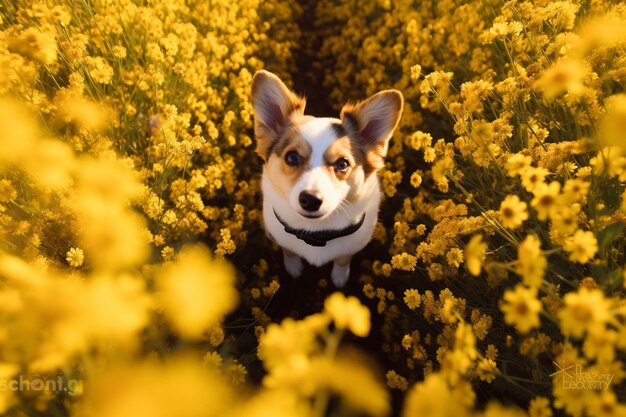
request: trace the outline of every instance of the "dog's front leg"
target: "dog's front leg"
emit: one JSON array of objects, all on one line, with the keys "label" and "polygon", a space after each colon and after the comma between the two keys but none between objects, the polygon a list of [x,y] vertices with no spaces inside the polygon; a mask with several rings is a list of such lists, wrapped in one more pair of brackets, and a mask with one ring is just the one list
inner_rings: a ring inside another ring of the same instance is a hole
[{"label": "dog's front leg", "polygon": [[283,253],[284,265],[286,270],[292,277],[296,278],[300,276],[302,272],[303,268],[303,263],[301,257],[290,251],[282,247]]},{"label": "dog's front leg", "polygon": [[332,270],[331,275],[332,280],[335,286],[339,288],[344,286],[349,279],[350,271],[350,266],[351,256],[346,256],[335,259]]}]

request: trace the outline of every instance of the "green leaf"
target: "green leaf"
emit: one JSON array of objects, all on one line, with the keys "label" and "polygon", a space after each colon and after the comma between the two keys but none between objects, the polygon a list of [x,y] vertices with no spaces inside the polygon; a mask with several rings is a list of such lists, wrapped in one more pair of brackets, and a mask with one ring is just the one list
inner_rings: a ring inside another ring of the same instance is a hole
[{"label": "green leaf", "polygon": [[614,270],[607,274],[602,282],[603,287],[605,291],[612,295],[615,291],[619,291],[623,286],[623,272],[622,268],[617,270]]},{"label": "green leaf", "polygon": [[617,222],[608,225],[597,234],[598,245],[601,251],[605,249],[615,240],[622,234],[625,225],[621,222]]},{"label": "green leaf", "polygon": [[35,215],[40,213],[39,209],[35,207],[31,206],[20,206],[21,209],[28,214]]}]

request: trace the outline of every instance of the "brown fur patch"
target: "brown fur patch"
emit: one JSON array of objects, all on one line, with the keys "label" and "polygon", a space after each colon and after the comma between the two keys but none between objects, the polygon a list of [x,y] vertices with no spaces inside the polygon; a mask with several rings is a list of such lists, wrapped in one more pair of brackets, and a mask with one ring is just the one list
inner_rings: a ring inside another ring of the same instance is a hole
[{"label": "brown fur patch", "polygon": [[[268,156],[265,171],[268,178],[276,190],[280,193],[283,198],[288,199],[291,190],[302,174],[307,168],[312,151],[311,147],[307,141],[301,136],[295,124],[281,135]],[[293,150],[301,157],[302,163],[294,167],[288,165],[285,161],[285,155]]]},{"label": "brown fur patch", "polygon": [[366,179],[373,173],[374,173],[384,166],[384,154],[382,154],[375,148],[363,146],[358,131],[358,127],[355,120],[351,116],[349,113],[343,115],[344,119],[343,127],[345,134],[350,140],[353,154],[358,164],[362,165]]},{"label": "brown fur patch", "polygon": [[285,126],[275,137],[266,151],[265,161],[266,159],[267,161],[272,153],[280,156],[284,154],[287,147],[299,138],[303,140],[300,136],[300,134],[298,126],[312,118],[312,116],[294,115],[289,118]]},{"label": "brown fur patch", "polygon": [[291,117],[303,115],[306,102],[304,98],[291,91],[277,76],[264,70],[256,71],[253,78],[251,92],[254,114],[254,125],[256,144],[256,152],[267,161],[270,148],[274,140],[280,136],[280,132],[289,124]]},{"label": "brown fur patch", "polygon": [[[338,181],[344,181],[348,183],[350,191],[346,198],[349,202],[359,197],[363,183],[366,178],[365,171],[365,167],[370,165],[367,160],[367,155],[357,142],[349,136],[344,135],[331,144],[326,150],[324,154],[324,158],[328,166],[330,176]],[[350,163],[350,168],[344,173],[338,172],[334,166],[335,162],[341,158],[345,158]]]},{"label": "brown fur patch", "polygon": [[[354,144],[349,137],[345,136],[338,139],[327,148],[324,154],[324,159],[332,170],[336,179],[341,180],[346,180],[350,175],[355,166],[362,163],[360,152],[354,153]],[[338,171],[334,168],[334,164],[341,158],[345,158],[349,162],[350,168],[344,173]]]},{"label": "brown fur patch", "polygon": [[388,142],[399,122],[403,107],[403,96],[398,90],[386,90],[375,94],[366,100],[356,103],[347,103],[342,109],[340,117],[346,134],[357,142],[365,154],[364,169],[366,177],[384,167],[384,159],[387,153]]}]

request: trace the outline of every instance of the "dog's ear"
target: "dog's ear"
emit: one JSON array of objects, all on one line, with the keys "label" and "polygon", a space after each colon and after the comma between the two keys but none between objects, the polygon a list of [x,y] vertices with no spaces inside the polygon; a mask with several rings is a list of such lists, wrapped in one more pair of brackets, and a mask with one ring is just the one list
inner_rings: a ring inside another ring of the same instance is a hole
[{"label": "dog's ear", "polygon": [[264,159],[268,157],[267,153],[272,141],[280,130],[287,122],[290,115],[295,113],[300,114],[304,114],[305,99],[292,92],[285,85],[275,74],[264,70],[260,70],[255,73],[252,82],[252,100],[254,115],[254,127],[257,144],[256,152]]},{"label": "dog's ear", "polygon": [[353,104],[348,103],[342,108],[341,117],[342,123],[348,132],[352,132],[359,142],[360,145],[368,152],[373,152],[380,157],[381,161],[386,155],[388,147],[388,142],[399,122],[403,107],[403,95],[397,90],[384,90],[363,101]]}]

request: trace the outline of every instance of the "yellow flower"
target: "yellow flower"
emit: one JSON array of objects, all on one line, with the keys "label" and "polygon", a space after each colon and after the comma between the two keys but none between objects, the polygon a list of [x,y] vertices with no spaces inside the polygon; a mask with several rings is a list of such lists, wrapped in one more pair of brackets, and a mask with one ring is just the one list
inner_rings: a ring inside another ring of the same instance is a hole
[{"label": "yellow flower", "polygon": [[410,78],[414,80],[416,80],[420,78],[422,68],[421,67],[419,64],[417,64],[410,67]]},{"label": "yellow flower", "polygon": [[410,178],[410,184],[415,188],[419,188],[419,187],[422,183],[421,171],[418,170],[418,171],[413,172],[413,173]]},{"label": "yellow flower", "polygon": [[598,152],[597,156],[591,159],[590,163],[593,167],[593,172],[598,175],[607,175],[610,177],[619,176],[620,180],[625,180],[624,175],[624,169],[626,165],[626,159],[623,155],[625,150],[621,147],[615,146],[608,146],[603,148]]},{"label": "yellow flower", "polygon": [[[311,350],[315,348],[314,342],[316,334],[302,322],[287,318],[279,324],[273,323],[268,326],[265,332],[261,336],[259,340],[258,356],[263,362],[264,367],[271,373],[276,373],[281,374],[284,369],[292,372],[296,369],[300,371],[309,366],[309,360],[308,355]],[[264,380],[264,384],[281,382],[270,377],[268,380]]]},{"label": "yellow flower", "polygon": [[581,179],[576,178],[574,179],[567,180],[563,188],[564,199],[569,202],[582,202],[587,195],[590,187],[590,183]]},{"label": "yellow flower", "polygon": [[36,28],[32,27],[26,29],[17,37],[9,40],[9,50],[23,56],[40,62],[45,65],[51,65],[55,63],[57,58],[57,44],[53,35],[43,32]]},{"label": "yellow flower", "polygon": [[223,360],[222,358],[218,352],[207,352],[203,357],[203,365],[212,370],[217,370],[221,368]]},{"label": "yellow flower", "polygon": [[402,270],[407,271],[414,271],[416,266],[417,257],[409,254],[405,252],[393,256],[391,260],[391,264],[393,268]]},{"label": "yellow flower", "polygon": [[519,175],[527,171],[531,166],[532,158],[526,155],[516,153],[509,157],[505,165],[506,170],[508,175],[512,177]]},{"label": "yellow flower", "polygon": [[527,204],[521,201],[517,195],[508,195],[502,202],[500,206],[500,214],[502,218],[502,223],[504,227],[512,229],[518,228],[524,221],[528,219]]},{"label": "yellow flower", "polygon": [[569,253],[569,259],[574,262],[577,262],[582,264],[586,263],[593,258],[598,250],[598,243],[596,238],[593,233],[589,231],[577,230],[572,237],[567,239],[563,248]]},{"label": "yellow flower", "polygon": [[611,363],[615,358],[615,351],[616,343],[619,337],[618,333],[613,330],[609,330],[599,326],[597,329],[592,329],[586,336],[583,346],[583,352],[587,358],[594,359],[599,363]]},{"label": "yellow flower", "polygon": [[123,343],[129,340],[129,336],[133,335],[145,327],[149,321],[149,311],[152,303],[145,291],[145,282],[140,278],[128,275],[121,275],[115,278],[105,277],[95,277],[85,285],[81,298],[80,319],[91,335],[101,341],[108,343],[114,340],[118,340]]},{"label": "yellow flower", "polygon": [[585,332],[600,328],[606,323],[610,316],[609,309],[610,305],[608,300],[606,300],[601,290],[582,287],[576,292],[570,292],[563,297],[564,306],[560,311],[558,315],[561,323],[561,330],[563,334],[579,338],[583,336]]},{"label": "yellow flower", "polygon": [[0,182],[0,202],[9,202],[17,198],[17,193],[10,180],[2,179]]},{"label": "yellow flower", "polygon": [[626,415],[626,405],[620,402],[614,392],[610,388],[597,392],[593,392],[594,394],[588,404],[588,415],[596,417],[620,417]]},{"label": "yellow flower", "polygon": [[[493,89],[493,84],[489,81],[485,81],[484,79],[480,79],[475,81],[466,82],[461,85],[461,96],[463,100],[463,108],[468,113],[479,112],[483,110],[482,101],[489,97],[490,94]],[[489,125],[485,125],[489,129],[486,129],[487,133],[491,130]],[[481,141],[479,138],[478,140],[479,144]],[[489,135],[490,138],[493,135]]]},{"label": "yellow flower", "polygon": [[542,183],[539,184],[532,190],[534,197],[531,204],[537,212],[537,216],[539,220],[544,220],[556,213],[560,202],[560,183],[554,181],[548,184]]},{"label": "yellow flower", "polygon": [[516,271],[522,278],[525,285],[536,289],[540,287],[547,267],[547,261],[540,248],[541,244],[540,240],[534,235],[528,235],[524,241],[518,246],[518,259],[516,265]]},{"label": "yellow flower", "polygon": [[406,334],[406,335],[403,336],[401,343],[402,347],[406,350],[409,350],[413,345],[413,339],[411,335]]},{"label": "yellow flower", "polygon": [[179,358],[162,362],[156,361],[139,362],[123,366],[114,363],[110,366],[97,368],[93,373],[93,381],[86,390],[78,415],[87,415],[93,410],[98,410],[98,414],[103,417],[126,416],[144,417],[185,416],[208,416],[227,415],[235,406],[233,391],[219,376],[202,366],[200,362]]},{"label": "yellow flower", "polygon": [[541,90],[546,99],[550,100],[564,93],[575,95],[579,95],[583,93],[585,87],[583,82],[589,73],[590,69],[587,63],[580,60],[569,58],[565,58],[560,60],[553,66],[544,72],[539,80],[535,84],[535,88]]},{"label": "yellow flower", "polygon": [[85,63],[89,71],[89,75],[93,81],[99,84],[110,84],[112,80],[114,73],[113,69],[104,58],[100,57],[85,57]]},{"label": "yellow flower", "polygon": [[58,107],[57,116],[65,123],[74,123],[77,127],[89,130],[99,130],[104,127],[107,117],[106,110],[95,102],[89,100],[79,95],[65,92],[56,94],[55,101]]},{"label": "yellow flower", "polygon": [[127,52],[126,48],[120,45],[115,45],[114,47],[113,45],[112,52],[113,56],[119,59],[122,59],[126,57],[127,53]]},{"label": "yellow flower", "polygon": [[420,131],[415,131],[409,138],[409,145],[415,150],[430,148],[433,139],[431,135],[427,133]]},{"label": "yellow flower", "polygon": [[84,258],[84,254],[81,248],[71,248],[66,254],[66,260],[71,267],[79,267],[83,264]]},{"label": "yellow flower", "polygon": [[227,264],[211,259],[210,253],[200,246],[183,248],[175,263],[165,266],[159,276],[159,286],[162,292],[162,301],[167,315],[176,329],[183,337],[192,338],[197,338],[212,325],[219,323],[228,312],[237,304],[237,294],[233,286],[234,282],[234,274],[232,268]]},{"label": "yellow flower", "polygon": [[233,363],[227,367],[227,372],[230,380],[233,385],[236,386],[242,385],[245,382],[246,376],[248,373],[247,369],[242,365],[238,363]]},{"label": "yellow flower", "polygon": [[465,264],[467,269],[470,274],[474,276],[479,276],[481,269],[483,260],[484,260],[487,248],[488,248],[487,243],[483,242],[482,235],[474,235],[465,247],[463,254],[465,260]]},{"label": "yellow flower", "polygon": [[552,217],[552,227],[563,237],[569,236],[577,230],[577,219],[580,209],[580,205],[576,204],[574,204],[567,206],[561,206],[558,210]]},{"label": "yellow flower", "polygon": [[617,146],[623,149],[625,148],[623,140],[623,133],[626,128],[626,94],[617,94],[606,99],[605,103],[607,114],[601,125],[601,130],[599,136],[601,143],[606,146]]},{"label": "yellow flower", "polygon": [[487,32],[483,34],[484,41],[489,42],[497,38],[503,38],[511,35],[515,36],[519,35],[523,31],[523,27],[522,23],[518,21],[513,21],[509,22],[503,21],[505,22],[494,22],[491,28]]},{"label": "yellow flower", "polygon": [[446,255],[446,259],[449,265],[455,268],[458,268],[463,261],[464,263],[463,252],[461,249],[457,248],[451,248]]},{"label": "yellow flower", "polygon": [[324,303],[324,311],[329,314],[338,329],[347,329],[357,336],[364,337],[368,335],[370,330],[370,312],[368,308],[360,303],[356,297],[352,296],[346,297],[340,292],[335,292],[326,299]]},{"label": "yellow flower", "polygon": [[204,339],[209,341],[210,344],[214,347],[219,347],[223,342],[225,338],[225,334],[223,328],[219,325],[211,325],[206,332]]},{"label": "yellow flower", "polygon": [[397,389],[401,391],[406,391],[408,387],[408,383],[407,379],[402,376],[398,374],[393,370],[391,370],[386,373],[387,386],[392,389]]},{"label": "yellow flower", "polygon": [[404,301],[409,308],[409,309],[413,310],[419,307],[419,306],[421,302],[421,297],[417,289],[407,289],[404,293]]},{"label": "yellow flower", "polygon": [[[375,376],[371,370],[360,361],[346,355],[341,355],[333,361],[327,358],[316,358],[312,360],[309,370],[301,384],[304,388],[305,393],[312,388],[321,391],[330,391],[337,394],[348,407],[356,411],[358,415],[369,415],[373,417],[383,417],[389,414],[390,408],[388,392]],[[308,413],[295,415],[312,415]],[[256,415],[255,412],[247,415]],[[292,384],[289,389],[294,389]]]},{"label": "yellow flower", "polygon": [[402,413],[402,417],[427,416],[437,417],[452,416],[467,416],[467,411],[448,386],[446,379],[442,374],[434,373],[427,375],[424,381],[414,385],[407,393]]},{"label": "yellow flower", "polygon": [[530,167],[522,172],[521,172],[520,176],[522,184],[527,191],[532,192],[540,184],[544,184],[545,178],[550,172],[544,168],[540,167]]},{"label": "yellow flower", "polygon": [[504,320],[509,325],[514,325],[516,329],[519,333],[525,334],[534,328],[539,327],[540,323],[539,318],[539,314],[541,310],[541,302],[536,299],[536,291],[525,287],[521,285],[517,285],[513,290],[507,290],[504,294],[503,299],[500,304],[500,309],[504,314]]},{"label": "yellow flower", "polygon": [[426,147],[423,152],[424,152],[423,158],[425,162],[431,163],[432,162],[435,160],[436,154],[435,149],[431,147]]},{"label": "yellow flower", "polygon": [[550,407],[550,402],[548,398],[542,397],[534,397],[530,402],[528,411],[529,417],[552,417],[553,413]]},{"label": "yellow flower", "polygon": [[487,358],[483,358],[478,362],[476,369],[477,374],[481,381],[486,381],[484,382],[491,383],[495,379],[497,370],[497,366],[495,361]]},{"label": "yellow flower", "polygon": [[276,293],[280,287],[280,285],[277,280],[272,280],[269,284],[269,285],[263,288],[263,292],[264,296],[269,297],[271,297],[276,294]]}]

